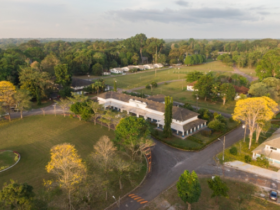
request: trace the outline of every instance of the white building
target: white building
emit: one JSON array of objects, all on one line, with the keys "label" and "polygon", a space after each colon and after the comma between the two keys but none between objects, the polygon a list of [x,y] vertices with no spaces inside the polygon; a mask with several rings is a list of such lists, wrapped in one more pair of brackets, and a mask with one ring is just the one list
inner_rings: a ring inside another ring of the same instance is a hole
[{"label": "white building", "polygon": [[145,69],[154,69],[154,65],[152,64],[147,64],[143,65]]},{"label": "white building", "polygon": [[146,68],[142,65],[138,65],[134,66],[134,67],[140,70],[145,70]]},{"label": "white building", "polygon": [[123,73],[123,70],[120,68],[114,68],[110,69],[111,74],[112,73],[119,74]]},{"label": "white building", "polygon": [[[110,107],[121,112],[125,111],[138,117],[142,117],[155,123],[159,129],[163,129],[164,125],[164,119],[165,105],[162,103],[147,99],[148,98],[141,98],[128,95],[122,93],[114,92],[107,92],[101,94],[97,97],[99,104],[103,105],[105,108]],[[206,127],[206,120],[199,119],[198,116],[199,114],[183,108],[173,106],[172,111],[172,118],[173,116],[171,127],[173,131],[174,135],[179,135],[185,138],[190,135],[199,130]]]},{"label": "white building", "polygon": [[103,72],[103,75],[111,75],[111,73],[109,72]]},{"label": "white building", "polygon": [[279,128],[265,141],[252,151],[253,155],[253,159],[255,159],[260,156],[263,155],[269,160],[270,164],[274,165],[275,166],[280,167],[280,128]]},{"label": "white building", "polygon": [[197,82],[196,80],[195,82],[189,83],[187,86],[187,91],[198,91],[194,89],[194,87]]},{"label": "white building", "polygon": [[153,67],[158,68],[162,68],[164,66],[162,64],[158,63],[153,65],[155,66]]}]

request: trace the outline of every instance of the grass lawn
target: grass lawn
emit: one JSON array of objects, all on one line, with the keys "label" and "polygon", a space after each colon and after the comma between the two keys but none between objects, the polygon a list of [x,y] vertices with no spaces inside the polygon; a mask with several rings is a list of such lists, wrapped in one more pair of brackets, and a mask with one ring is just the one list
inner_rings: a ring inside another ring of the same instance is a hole
[{"label": "grass lawn", "polygon": [[157,71],[156,76],[155,75],[155,71],[153,70],[148,71],[144,73],[136,74],[125,75],[116,77],[104,78],[106,84],[111,85],[113,85],[115,78],[117,81],[117,87],[120,88],[131,89],[137,87],[145,86],[153,81],[159,82],[163,82],[165,81],[181,79],[185,78],[185,77],[188,72],[196,70],[196,71],[209,72],[209,70],[214,71],[223,71],[227,72],[229,71],[233,71],[233,69],[232,68],[225,65],[222,62],[218,61],[213,61],[215,62],[211,62],[199,65],[187,67],[185,66],[178,67],[170,69]]},{"label": "grass lawn", "polygon": [[16,162],[15,159],[15,154],[11,151],[3,151],[1,152],[0,150],[0,170],[2,170],[12,165]]},{"label": "grass lawn", "polygon": [[157,130],[153,131],[152,135],[157,139],[167,144],[177,148],[188,150],[197,150],[201,149],[229,131],[237,127],[239,123],[235,122],[231,122],[227,119],[226,118],[227,122],[228,128],[225,132],[215,132],[210,135],[205,136],[203,133],[204,129],[190,136],[185,139],[184,140],[175,136],[170,137],[168,138],[164,138],[163,133],[163,132]]},{"label": "grass lawn", "polygon": [[254,66],[253,68],[245,67],[247,68],[244,68],[238,67],[238,69],[242,72],[246,73],[248,75],[253,77],[257,77],[256,74]]},{"label": "grass lawn", "polygon": [[197,105],[201,108],[212,109],[210,110],[215,110],[218,112],[223,112],[232,114],[235,106],[236,101],[228,101],[223,107],[222,102],[212,102],[208,99],[207,101],[204,101],[204,99],[199,99],[197,104],[197,100],[193,97],[193,92],[189,91],[186,91],[186,87],[188,83],[186,81],[183,81],[179,82],[174,82],[166,84],[159,85],[157,88],[153,88],[153,90],[146,89],[136,90],[135,92],[143,93],[149,95],[153,95],[162,94],[166,96],[172,96],[174,101],[185,103],[188,103],[197,106]]},{"label": "grass lawn", "polygon": [[[257,147],[269,137],[279,128],[279,124],[272,124],[272,126],[270,130],[267,133],[263,134],[260,135],[259,143],[256,143],[255,140],[255,136],[254,136],[252,141],[251,150],[248,149],[249,142],[249,138],[247,136],[244,143],[244,139],[242,139],[238,142],[234,144],[231,148],[234,147],[236,147],[238,151],[238,154],[236,155],[232,155],[229,150],[231,149],[229,148],[228,147],[225,151],[225,157],[224,162],[234,161],[236,160],[240,161],[245,162],[245,158],[244,160],[245,155],[252,157],[252,151]],[[258,162],[254,160],[251,161],[250,164],[265,168],[266,168],[265,166],[258,164]],[[276,171],[280,170],[276,168],[277,167],[269,166],[268,169],[275,171]],[[217,157],[219,158],[220,162],[222,162],[223,153],[219,153]],[[249,134],[248,128],[247,130],[247,134]]]},{"label": "grass lawn", "polygon": [[[46,172],[45,167],[50,159],[50,149],[55,145],[63,143],[70,143],[74,145],[77,150],[79,155],[85,160],[93,150],[93,145],[98,141],[101,136],[106,135],[110,138],[114,138],[114,132],[110,131],[106,128],[92,123],[78,120],[78,119],[60,116],[47,115],[45,116],[35,116],[27,117],[22,120],[16,120],[9,123],[2,124],[0,127],[0,150],[13,150],[19,152],[22,158],[16,166],[4,172],[0,173],[0,188],[1,190],[4,182],[9,182],[10,179],[16,180],[20,183],[27,183],[33,186],[37,192],[43,187],[43,179],[52,179],[53,177]],[[96,209],[103,209],[114,201],[111,194],[114,193],[117,197],[124,194],[133,188],[143,179],[146,169],[143,169],[140,173],[132,177],[133,186],[128,182],[124,182],[124,188],[120,194],[118,183],[112,183],[112,190],[108,195],[108,201],[97,204]]]},{"label": "grass lawn", "polygon": [[[246,210],[277,210],[280,208],[279,206],[261,199],[254,197],[254,193],[259,191],[259,189],[253,185],[239,181],[235,181],[227,179],[223,179],[226,183],[229,188],[229,198],[220,197],[216,198],[211,198],[212,190],[208,186],[207,180],[212,177],[199,177],[200,185],[201,183],[202,192],[198,202],[192,204],[192,210]],[[160,195],[143,207],[142,206],[141,210],[159,210],[174,209],[187,210],[187,205],[179,197],[177,191],[176,185],[161,193]],[[243,199],[239,200],[241,196]]]}]

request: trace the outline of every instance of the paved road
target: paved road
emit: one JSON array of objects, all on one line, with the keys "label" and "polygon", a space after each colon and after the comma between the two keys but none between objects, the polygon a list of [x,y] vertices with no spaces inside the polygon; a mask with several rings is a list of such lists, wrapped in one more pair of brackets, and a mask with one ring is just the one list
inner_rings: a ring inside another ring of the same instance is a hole
[{"label": "paved road", "polygon": [[[128,196],[122,200],[120,208],[122,210],[136,210],[142,206],[141,201],[150,201],[160,194],[163,191],[176,182],[185,169],[190,171],[197,170],[209,160],[213,158],[217,154],[222,151],[222,143],[218,141],[213,143],[203,150],[198,152],[188,152],[175,149],[155,140],[156,144],[152,151],[152,171],[148,175],[146,179],[140,187],[133,192],[133,194],[144,199],[138,202]],[[243,137],[244,131],[240,126],[239,128],[227,135],[226,136],[226,147],[229,147]],[[117,210],[118,208],[116,205],[109,209],[113,209]]]}]

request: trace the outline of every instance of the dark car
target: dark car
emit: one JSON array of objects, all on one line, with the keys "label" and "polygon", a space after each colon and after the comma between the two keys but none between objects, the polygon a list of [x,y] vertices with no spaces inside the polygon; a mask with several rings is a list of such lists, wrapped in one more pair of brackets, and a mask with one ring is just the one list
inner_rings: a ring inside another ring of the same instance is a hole
[{"label": "dark car", "polygon": [[276,191],[270,191],[269,198],[274,201],[277,201],[278,197],[278,192]]}]

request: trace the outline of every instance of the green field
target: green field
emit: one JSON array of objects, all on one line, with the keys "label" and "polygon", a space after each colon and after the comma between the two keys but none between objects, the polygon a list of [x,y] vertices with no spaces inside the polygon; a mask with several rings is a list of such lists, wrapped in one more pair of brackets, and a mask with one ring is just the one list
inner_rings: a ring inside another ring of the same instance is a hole
[{"label": "green field", "polygon": [[[229,188],[229,198],[219,197],[215,198],[211,198],[212,190],[208,186],[207,180],[212,177],[200,177],[199,180],[201,185],[202,191],[201,195],[198,202],[192,204],[192,210],[256,210],[276,210],[280,209],[278,205],[274,204],[262,199],[254,197],[255,193],[260,191],[260,189],[251,184],[243,182],[232,180],[227,179],[223,179],[226,183]],[[177,191],[176,185],[161,193],[160,195],[139,210],[157,210],[174,209],[187,210],[187,204],[182,201],[179,197]],[[263,193],[266,195],[266,199],[268,199],[268,193],[261,191]]]},{"label": "green field", "polygon": [[204,72],[215,71],[221,71],[226,72],[233,71],[233,69],[232,68],[225,65],[222,62],[218,61],[213,61],[215,62],[211,62],[200,65],[185,67],[187,66],[178,67],[170,69],[164,70],[158,70],[155,76],[155,70],[150,70],[146,72],[134,74],[112,77],[108,78],[104,77],[105,83],[109,85],[113,85],[115,80],[117,81],[117,87],[119,88],[130,89],[137,87],[145,86],[153,81],[160,82],[168,81],[171,80],[184,79],[187,73],[195,70]]},{"label": "green field", "polygon": [[15,154],[11,151],[3,151],[1,152],[0,150],[0,170],[4,169],[12,165],[16,162],[15,159]]},{"label": "green field", "polygon": [[208,99],[206,102],[204,99],[199,99],[198,101],[192,96],[193,92],[189,91],[186,91],[187,82],[183,81],[179,81],[181,82],[173,82],[168,84],[164,84],[160,85],[152,90],[147,89],[135,90],[135,92],[143,93],[149,95],[153,95],[162,94],[166,96],[172,96],[174,100],[175,101],[185,103],[189,103],[193,105],[197,106],[201,108],[205,108],[213,110],[220,112],[223,112],[232,114],[235,106],[236,101],[228,101],[223,107],[222,102],[212,102]]},{"label": "green field", "polygon": [[249,76],[256,77],[255,67],[251,68],[248,67],[244,68],[238,67],[238,68],[240,71],[245,73],[249,75]]},{"label": "green field", "polygon": [[[47,115],[45,116],[35,116],[27,117],[22,120],[16,120],[9,123],[2,124],[0,127],[0,150],[11,150],[19,152],[22,158],[16,166],[4,172],[0,173],[0,190],[2,187],[4,182],[8,182],[12,179],[17,181],[20,183],[27,183],[33,186],[37,193],[43,186],[43,179],[53,179],[53,177],[46,172],[45,167],[50,160],[50,149],[55,145],[63,143],[70,143],[74,145],[77,150],[79,155],[85,160],[93,150],[93,145],[98,141],[101,136],[106,135],[111,139],[114,138],[114,131],[108,131],[108,128],[102,127],[89,122],[81,121],[75,118],[71,118],[60,116]],[[112,193],[116,196],[124,194],[133,188],[142,180],[146,172],[143,166],[143,170],[139,173],[131,178],[132,182],[124,182],[124,188],[121,192],[119,189],[118,183],[112,183],[112,191],[108,195],[109,199],[100,203],[95,207],[98,209],[103,209],[114,201],[111,194]]]}]

